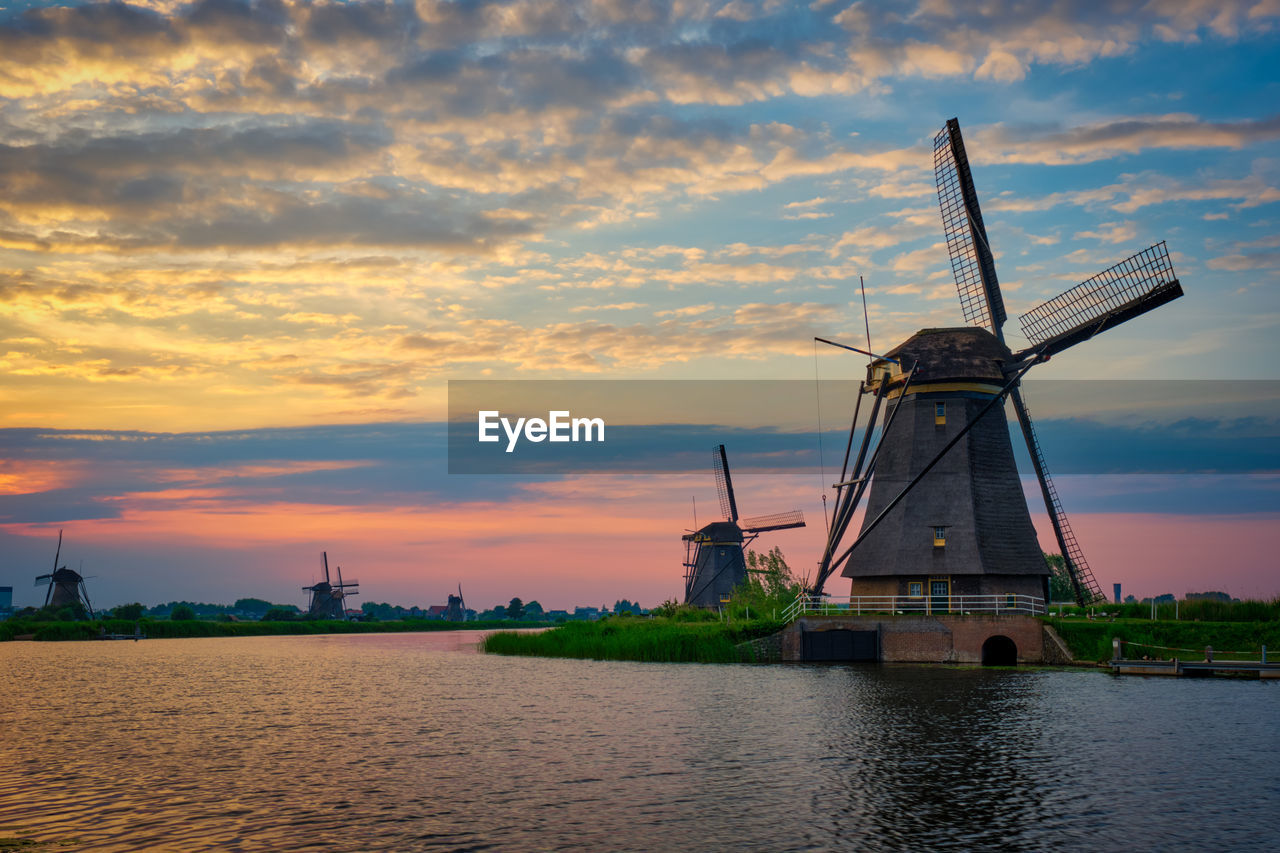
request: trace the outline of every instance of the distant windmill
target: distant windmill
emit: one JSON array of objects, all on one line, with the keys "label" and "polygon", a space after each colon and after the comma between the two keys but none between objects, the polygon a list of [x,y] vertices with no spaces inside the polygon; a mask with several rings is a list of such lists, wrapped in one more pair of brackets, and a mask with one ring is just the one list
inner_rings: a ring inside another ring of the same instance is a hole
[{"label": "distant windmill", "polygon": [[466,621],[466,608],[462,593],[460,582],[458,588],[458,595],[449,594],[447,607],[444,616],[444,621],[457,622],[462,622]]},{"label": "distant windmill", "polygon": [[713,467],[724,521],[715,521],[682,537],[686,545],[685,604],[715,608],[745,581],[747,572],[744,550],[760,533],[806,526],[801,510],[740,520],[724,444],[713,450]]},{"label": "distant windmill", "polygon": [[322,562],[325,580],[303,589],[312,593],[307,614],[331,619],[346,619],[346,596],[357,594],[358,580],[343,582],[340,566],[336,567],[338,581],[335,585],[331,581],[326,552],[322,552]]},{"label": "distant windmill", "polygon": [[[829,575],[842,568],[854,596],[895,596],[916,600],[927,612],[947,612],[954,596],[1029,596],[1047,602],[1049,576],[1018,476],[1002,401],[1011,398],[1077,601],[1083,605],[1103,597],[1072,531],[1050,476],[1028,410],[1018,389],[1021,378],[1033,365],[1183,295],[1163,241],[1138,253],[1022,315],[1020,324],[1031,346],[1014,353],[1005,345],[1002,328],[1007,317],[958,122],[951,118],[934,139],[934,156],[939,202],[954,275],[967,327],[922,330],[881,357],[873,355],[858,403],[868,394],[874,398],[859,450],[851,466],[847,450],[828,539],[812,592],[820,594]],[[867,509],[859,537],[841,552],[842,538],[868,486]],[[881,439],[871,454],[867,447],[882,409]]]},{"label": "distant windmill", "polygon": [[60,531],[53,565],[54,569],[51,573],[38,576],[35,580],[35,586],[47,584],[45,607],[51,607],[55,610],[67,606],[82,604],[89,617],[94,619],[94,613],[89,600],[83,577],[78,572],[58,566],[63,530]]}]

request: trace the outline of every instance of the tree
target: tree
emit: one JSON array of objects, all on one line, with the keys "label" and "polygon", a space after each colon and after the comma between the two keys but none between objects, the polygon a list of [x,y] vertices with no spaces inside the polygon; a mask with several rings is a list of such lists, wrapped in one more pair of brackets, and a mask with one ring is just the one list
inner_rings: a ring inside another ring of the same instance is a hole
[{"label": "tree", "polygon": [[543,607],[538,601],[534,600],[524,605],[523,612],[523,618],[537,620],[542,618],[546,614]]},{"label": "tree", "polygon": [[136,620],[141,617],[145,609],[143,604],[135,602],[118,606],[112,610],[112,614],[115,619]]},{"label": "tree", "polygon": [[793,574],[779,548],[775,547],[763,555],[749,550],[746,556],[747,570],[747,579],[734,593],[735,604],[741,604],[760,616],[764,616],[780,612],[794,601],[802,590],[802,583]]},{"label": "tree", "polygon": [[235,600],[234,609],[248,613],[261,614],[270,610],[273,605],[269,602],[265,600],[256,598],[243,598]]},{"label": "tree", "polygon": [[524,615],[524,605],[520,598],[514,597],[506,607],[505,613],[507,618],[518,620]]},{"label": "tree", "polygon": [[641,609],[638,603],[634,603],[626,599],[622,599],[615,602],[613,612],[618,615],[625,613],[636,615],[640,615]]},{"label": "tree", "polygon": [[1066,567],[1064,558],[1059,554],[1044,553],[1044,558],[1051,572],[1050,581],[1050,600],[1057,602],[1072,602],[1076,600],[1075,590]]},{"label": "tree", "polygon": [[262,615],[261,620],[265,622],[284,621],[293,621],[296,617],[296,610],[293,610],[278,606],[273,606]]},{"label": "tree", "polygon": [[194,610],[191,606],[184,604],[179,604],[173,608],[170,614],[170,620],[175,621],[188,621],[193,620],[197,617]]}]

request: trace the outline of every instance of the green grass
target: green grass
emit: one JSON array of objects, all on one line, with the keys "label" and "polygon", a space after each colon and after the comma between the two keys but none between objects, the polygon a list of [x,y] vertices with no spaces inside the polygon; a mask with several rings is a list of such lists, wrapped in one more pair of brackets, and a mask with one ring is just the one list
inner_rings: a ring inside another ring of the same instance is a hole
[{"label": "green grass", "polygon": [[744,661],[744,653],[737,648],[739,643],[776,633],[783,627],[782,623],[770,620],[757,620],[727,624],[716,622],[685,622],[662,618],[648,619],[623,619],[613,618],[595,622],[573,622],[538,634],[495,633],[486,638],[482,648],[489,653],[509,655],[656,662],[693,662],[716,663]]},{"label": "green grass", "polygon": [[[1280,622],[1280,598],[1267,601],[1258,600],[1230,601],[1195,599],[1161,603],[1155,607],[1158,620],[1173,620],[1191,622]],[[1062,608],[1065,614],[1084,615],[1088,612],[1105,613],[1120,619],[1150,620],[1152,611],[1150,602],[1130,602],[1121,604],[1103,604],[1082,608],[1073,605]],[[1060,608],[1055,606],[1050,609],[1056,614]]]},{"label": "green grass", "polygon": [[[514,623],[507,621],[494,621],[457,623],[421,620],[408,620],[397,622],[351,622],[336,620],[305,620],[274,622],[222,622],[197,620],[161,621],[141,620],[138,624],[130,620],[111,620],[72,622],[40,622],[12,619],[0,623],[0,641],[12,640],[16,636],[33,634],[36,641],[95,640],[104,628],[107,633],[132,634],[139,623],[146,638],[175,638],[358,633],[385,633],[512,628]],[[522,627],[542,627],[550,623],[517,623]]]},{"label": "green grass", "polygon": [[[1262,645],[1268,646],[1268,659],[1280,660],[1280,623],[1267,621],[1200,622],[1121,619],[1111,621],[1049,618],[1049,622],[1066,643],[1077,660],[1106,661],[1112,658],[1112,638],[1118,638],[1132,644],[1124,647],[1126,657],[1140,657],[1144,654],[1164,658],[1200,659],[1205,647],[1212,646],[1218,659],[1258,659]],[[1183,651],[1157,649],[1150,646],[1172,647]]]}]

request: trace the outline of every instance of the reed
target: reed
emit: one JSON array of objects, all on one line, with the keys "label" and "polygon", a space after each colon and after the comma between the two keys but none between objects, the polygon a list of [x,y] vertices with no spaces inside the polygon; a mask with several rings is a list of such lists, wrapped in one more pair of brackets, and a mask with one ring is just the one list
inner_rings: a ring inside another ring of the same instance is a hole
[{"label": "reed", "polygon": [[738,648],[738,644],[775,633],[783,627],[782,623],[771,620],[755,620],[729,623],[700,621],[688,622],[665,618],[643,619],[610,618],[596,622],[574,622],[537,634],[501,632],[486,637],[482,647],[486,653],[546,657],[663,662],[729,663],[752,659],[750,651]]}]

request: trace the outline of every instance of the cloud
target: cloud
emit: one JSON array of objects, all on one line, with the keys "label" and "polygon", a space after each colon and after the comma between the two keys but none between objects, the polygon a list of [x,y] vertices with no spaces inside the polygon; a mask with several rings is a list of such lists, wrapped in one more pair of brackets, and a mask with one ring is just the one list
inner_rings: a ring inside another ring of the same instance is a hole
[{"label": "cloud", "polygon": [[969,134],[968,152],[975,162],[1059,165],[1086,163],[1156,149],[1242,148],[1280,139],[1280,114],[1264,118],[1222,122],[1208,121],[1187,113],[1116,118],[1074,127],[1001,124],[979,129]]}]

